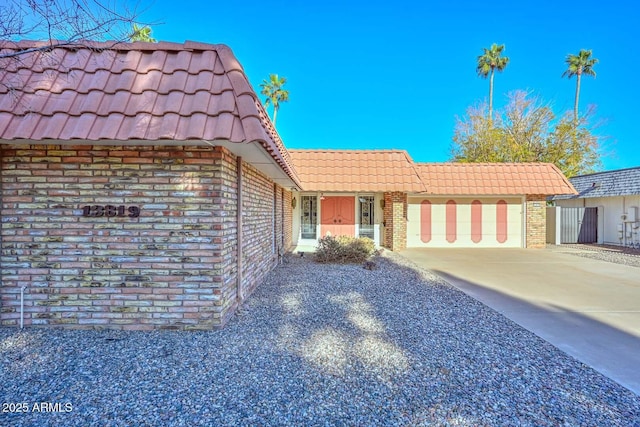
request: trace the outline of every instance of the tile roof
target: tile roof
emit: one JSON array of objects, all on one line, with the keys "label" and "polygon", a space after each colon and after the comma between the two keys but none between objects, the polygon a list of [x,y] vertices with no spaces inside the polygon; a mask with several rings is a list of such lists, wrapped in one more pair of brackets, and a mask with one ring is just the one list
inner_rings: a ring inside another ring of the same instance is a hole
[{"label": "tile roof", "polygon": [[640,195],[640,167],[631,168],[597,173],[573,177],[570,181],[578,192],[578,195],[564,195],[552,197],[555,200],[562,199],[583,198],[606,197],[636,195]]},{"label": "tile roof", "polygon": [[418,175],[413,162],[406,151],[394,150],[297,150],[289,149],[295,167],[299,174],[304,189],[311,191],[323,191],[350,192],[359,191],[378,192],[391,191],[424,192],[425,188]]},{"label": "tile roof", "polygon": [[[82,45],[63,45],[44,51],[37,50],[20,56],[19,60],[6,58],[0,60],[0,140],[41,140],[131,141],[159,141],[222,140],[238,143],[258,142],[295,183],[299,182],[286,150],[239,63],[227,46],[192,42],[178,43],[115,43],[83,42]],[[0,53],[5,54],[45,46],[48,42],[24,41],[20,42],[0,41]]]},{"label": "tile roof", "polygon": [[576,194],[570,183],[558,168],[552,164],[546,163],[417,163],[416,167],[427,189],[427,194],[446,195],[515,195],[538,194],[543,195],[566,194]]}]

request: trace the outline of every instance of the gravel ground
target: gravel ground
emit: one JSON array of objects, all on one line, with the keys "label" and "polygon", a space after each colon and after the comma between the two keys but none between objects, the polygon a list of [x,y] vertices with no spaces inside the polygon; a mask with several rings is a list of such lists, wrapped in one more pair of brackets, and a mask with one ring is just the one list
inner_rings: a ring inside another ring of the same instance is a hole
[{"label": "gravel ground", "polygon": [[[0,425],[21,426],[266,426],[270,425],[323,426],[413,426],[417,425],[472,426],[640,426],[640,398],[427,272],[414,270],[398,255],[386,254],[376,260],[378,268],[371,271],[355,265],[324,266],[296,256],[275,270],[222,332],[151,332],[93,331],[0,328],[0,400],[3,404]],[[59,403],[58,412],[43,411],[40,402]],[[16,408],[27,409],[27,413],[5,413]]]},{"label": "gravel ground", "polygon": [[560,246],[550,245],[554,250],[563,251],[570,254],[592,259],[604,261],[636,267],[640,267],[640,250],[631,248],[617,246],[607,245],[575,244],[564,244]]}]

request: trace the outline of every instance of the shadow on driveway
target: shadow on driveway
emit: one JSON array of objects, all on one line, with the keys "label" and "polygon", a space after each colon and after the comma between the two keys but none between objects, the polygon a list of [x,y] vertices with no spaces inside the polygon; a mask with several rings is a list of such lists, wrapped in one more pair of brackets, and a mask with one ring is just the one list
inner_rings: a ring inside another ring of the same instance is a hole
[{"label": "shadow on driveway", "polygon": [[493,289],[436,269],[431,271],[467,294],[497,311],[582,362],[587,364],[640,396],[640,338],[577,311],[571,311],[561,306],[553,304],[538,305]]}]

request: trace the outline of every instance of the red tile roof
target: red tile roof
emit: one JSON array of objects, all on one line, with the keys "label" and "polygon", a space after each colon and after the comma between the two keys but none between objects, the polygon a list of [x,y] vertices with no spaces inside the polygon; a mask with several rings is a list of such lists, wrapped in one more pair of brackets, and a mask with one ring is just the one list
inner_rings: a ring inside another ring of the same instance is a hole
[{"label": "red tile roof", "polygon": [[317,191],[353,192],[358,191],[379,192],[392,191],[415,192],[424,192],[425,188],[419,177],[412,160],[406,151],[394,150],[296,150],[290,149],[291,158],[300,177],[304,190]]},{"label": "red tile roof", "polygon": [[555,165],[548,163],[416,163],[416,167],[429,194],[444,195],[517,195],[536,194],[543,195],[576,194],[575,190],[569,181]]},{"label": "red tile roof", "polygon": [[[40,140],[133,141],[208,141],[223,140],[235,143],[259,143],[291,179],[299,186],[299,181],[284,146],[250,84],[241,66],[227,46],[188,42],[183,44],[169,43],[110,43],[84,42],[83,45],[62,46],[21,55],[19,60],[8,58],[0,60],[0,140]],[[20,42],[0,41],[0,52],[5,54],[41,46],[48,43],[26,41]]]}]

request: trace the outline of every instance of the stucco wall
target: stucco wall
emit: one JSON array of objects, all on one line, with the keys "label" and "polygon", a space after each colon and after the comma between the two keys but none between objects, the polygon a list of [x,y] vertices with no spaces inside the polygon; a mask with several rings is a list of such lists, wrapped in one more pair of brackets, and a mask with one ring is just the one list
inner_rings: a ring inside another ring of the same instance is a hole
[{"label": "stucco wall", "polygon": [[[169,328],[173,329],[210,328],[222,326],[236,307],[237,200],[236,157],[225,148],[199,147],[138,146],[134,147],[31,145],[33,146],[2,146],[0,170],[2,178],[2,255],[0,259],[2,272],[0,322],[4,325],[18,325],[20,288],[25,285],[25,325],[61,325],[75,327],[114,327],[126,329]],[[243,167],[246,194],[243,200],[245,273],[244,287],[249,294],[274,265],[273,242],[274,183],[247,163]],[[83,206],[109,206],[109,216],[83,216]],[[129,207],[141,210],[138,217],[129,217]]]},{"label": "stucco wall", "polygon": [[635,243],[640,243],[640,228],[634,228],[632,223],[625,224],[627,229],[625,234],[631,233],[631,237],[626,236],[626,240],[620,238],[618,227],[622,224],[621,215],[631,207],[638,207],[638,215],[640,215],[640,195],[634,195],[630,196],[625,196],[590,198],[571,199],[563,200],[557,200],[556,205],[569,208],[574,207],[601,207],[600,212],[603,218],[599,218],[599,227],[598,232],[599,240],[605,244],[620,245],[626,241],[628,245],[630,239]]}]

